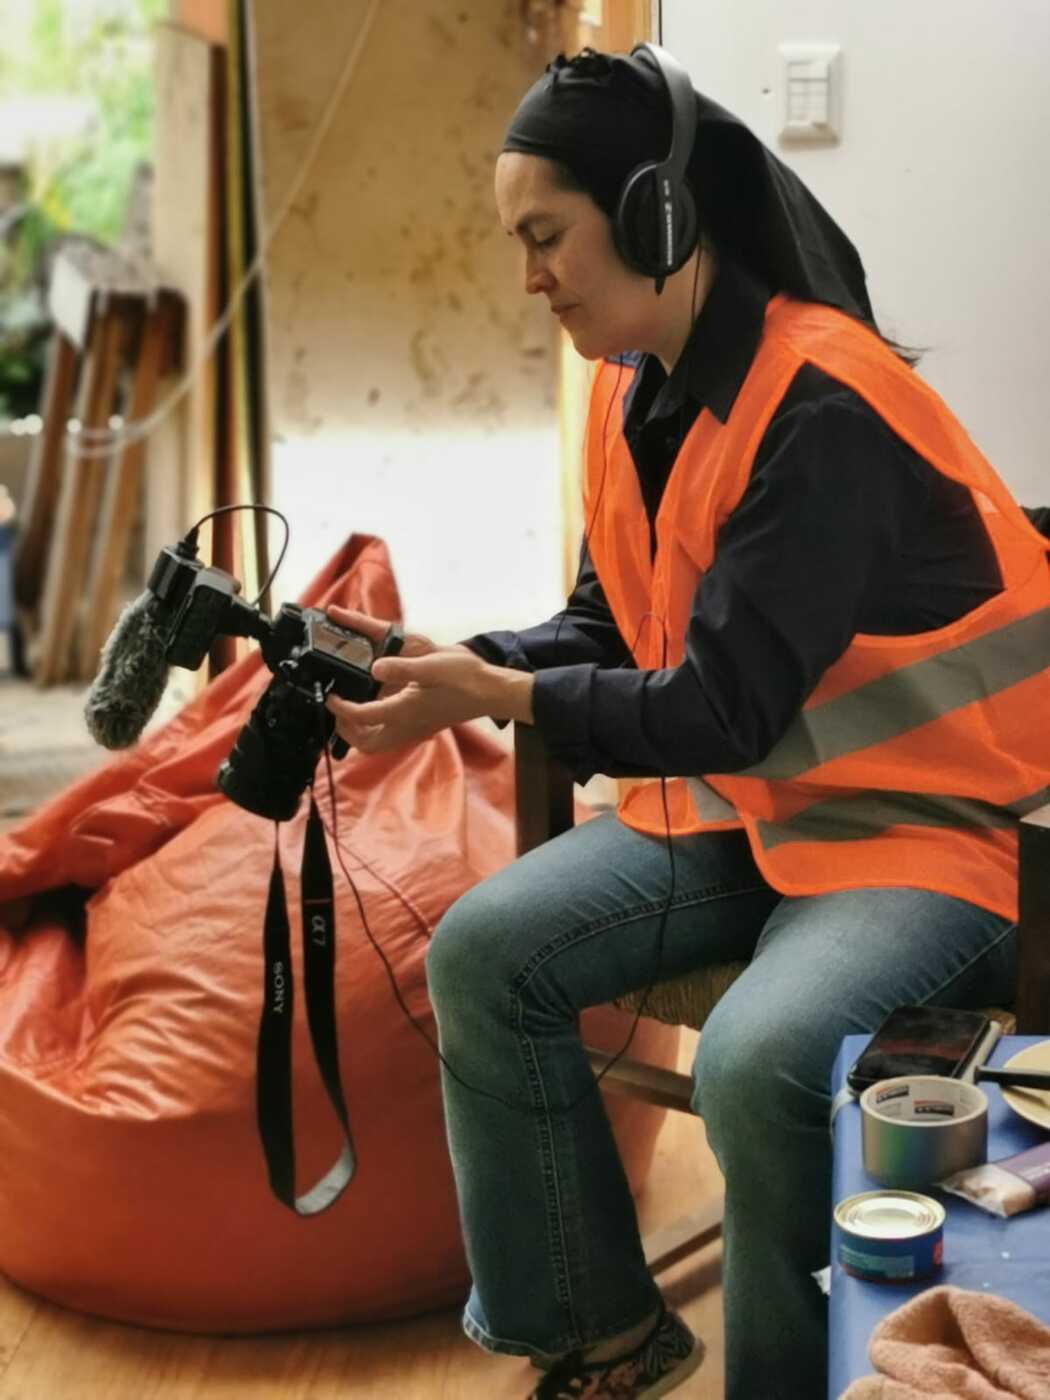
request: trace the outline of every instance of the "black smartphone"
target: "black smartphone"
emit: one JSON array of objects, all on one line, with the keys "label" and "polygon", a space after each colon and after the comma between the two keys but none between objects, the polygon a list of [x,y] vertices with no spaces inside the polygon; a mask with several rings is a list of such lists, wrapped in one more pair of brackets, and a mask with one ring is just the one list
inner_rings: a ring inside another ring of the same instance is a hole
[{"label": "black smartphone", "polygon": [[904,1075],[925,1074],[957,1078],[964,1073],[984,1043],[993,1023],[982,1012],[927,1006],[903,1006],[894,1009],[878,1029],[847,1073],[847,1083],[858,1094],[877,1081]]}]

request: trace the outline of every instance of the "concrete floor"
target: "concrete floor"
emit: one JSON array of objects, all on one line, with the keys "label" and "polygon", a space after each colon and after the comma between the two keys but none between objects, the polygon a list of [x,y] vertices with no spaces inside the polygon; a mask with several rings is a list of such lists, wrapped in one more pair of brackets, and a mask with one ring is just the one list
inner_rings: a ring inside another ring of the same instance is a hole
[{"label": "concrete floor", "polygon": [[69,684],[41,690],[27,680],[7,675],[0,678],[0,829],[11,826],[75,779],[106,761],[110,756],[93,742],[86,730],[82,712],[87,686]]}]

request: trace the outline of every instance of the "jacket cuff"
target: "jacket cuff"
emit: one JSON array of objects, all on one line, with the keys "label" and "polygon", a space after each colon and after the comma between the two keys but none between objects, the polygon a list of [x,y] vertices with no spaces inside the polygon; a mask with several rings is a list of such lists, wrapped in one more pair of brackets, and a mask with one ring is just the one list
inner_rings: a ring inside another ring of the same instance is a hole
[{"label": "jacket cuff", "polygon": [[536,673],[532,697],[534,722],[541,733],[551,755],[570,769],[578,782],[586,782],[594,773],[590,728],[591,696],[594,675],[598,667],[593,664],[577,664],[568,666],[546,668]]},{"label": "jacket cuff", "polygon": [[[479,634],[458,644],[472,651],[487,663],[528,672],[533,670],[526,657],[516,633],[509,631],[501,631],[483,634]],[[509,724],[510,720],[492,718],[492,722],[502,731]]]},{"label": "jacket cuff", "polygon": [[491,664],[530,672],[534,669],[528,660],[517,633],[510,631],[497,631],[478,635],[457,643],[472,651],[483,660]]}]

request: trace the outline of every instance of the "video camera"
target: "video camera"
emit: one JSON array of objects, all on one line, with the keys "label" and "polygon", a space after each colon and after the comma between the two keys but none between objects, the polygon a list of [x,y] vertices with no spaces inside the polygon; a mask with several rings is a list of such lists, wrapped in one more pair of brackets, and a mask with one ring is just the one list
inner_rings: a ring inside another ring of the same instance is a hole
[{"label": "video camera", "polygon": [[[324,747],[334,733],[334,722],[324,703],[330,693],[358,703],[376,698],[380,687],[371,674],[372,663],[381,656],[398,654],[404,641],[396,623],[378,645],[362,634],[336,624],[321,610],[284,604],[274,620],[239,596],[242,584],[232,575],[197,559],[195,530],[173,547],[162,548],[146,584],[154,628],[160,633],[166,662],[193,671],[200,667],[217,636],[242,636],[256,639],[273,677],[219,770],[216,784],[231,800],[247,810],[279,822],[293,816]],[[337,759],[347,752],[346,744],[336,736],[330,747]]]}]

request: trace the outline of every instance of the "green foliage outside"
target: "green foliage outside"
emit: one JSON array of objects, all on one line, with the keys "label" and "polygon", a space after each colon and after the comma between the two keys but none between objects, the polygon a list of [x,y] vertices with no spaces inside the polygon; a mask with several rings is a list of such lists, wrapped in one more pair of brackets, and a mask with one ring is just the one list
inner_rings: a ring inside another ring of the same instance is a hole
[{"label": "green foliage outside", "polygon": [[38,401],[48,328],[42,281],[45,254],[58,236],[74,232],[112,243],[120,234],[132,178],[138,164],[151,155],[153,110],[151,29],[168,11],[168,0],[29,0],[0,0],[0,31],[6,38],[0,50],[0,100],[31,96],[79,97],[91,100],[98,115],[87,133],[58,145],[51,143],[29,152],[23,200],[6,221],[0,219],[0,420],[33,411]]}]

